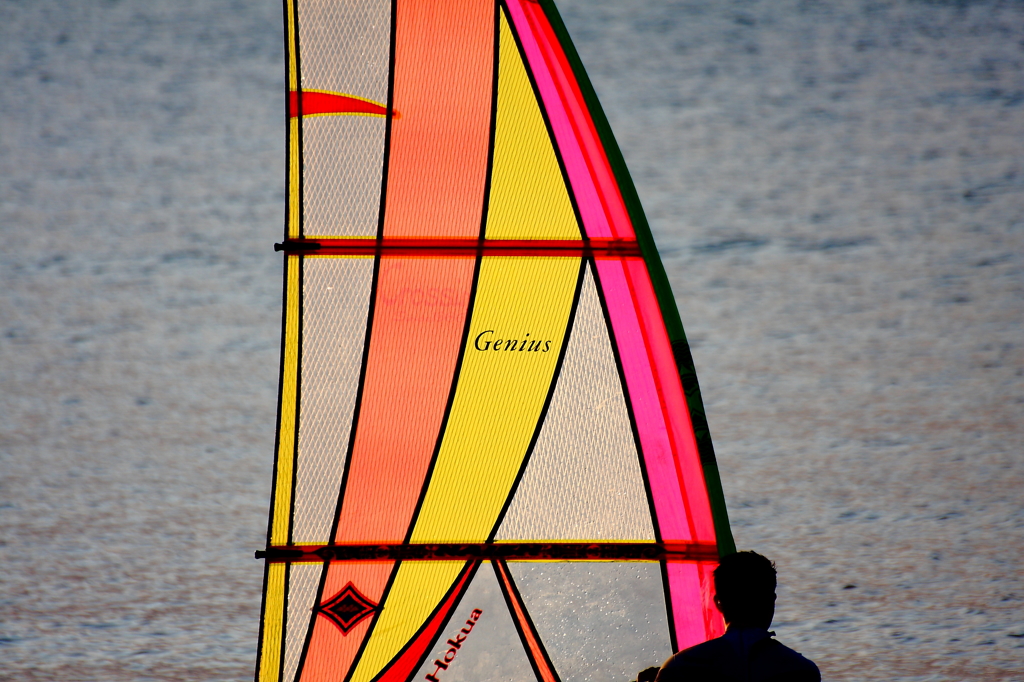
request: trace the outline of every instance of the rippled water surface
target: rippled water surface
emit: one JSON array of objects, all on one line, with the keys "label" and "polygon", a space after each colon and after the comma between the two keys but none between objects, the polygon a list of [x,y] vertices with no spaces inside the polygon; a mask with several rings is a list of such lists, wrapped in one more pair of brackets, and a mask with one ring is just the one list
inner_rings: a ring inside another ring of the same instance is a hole
[{"label": "rippled water surface", "polygon": [[[1024,5],[1008,2],[791,1],[639,2],[559,2],[616,131],[656,234],[694,350],[737,542],[777,560],[781,581],[777,636],[816,660],[831,680],[1017,679],[1024,654],[1024,460]],[[251,553],[263,544],[270,484],[280,316],[280,257],[271,250],[283,216],[283,63],[280,7],[276,1],[0,0],[0,659],[0,680],[221,680],[250,678],[255,657],[262,569]]]}]

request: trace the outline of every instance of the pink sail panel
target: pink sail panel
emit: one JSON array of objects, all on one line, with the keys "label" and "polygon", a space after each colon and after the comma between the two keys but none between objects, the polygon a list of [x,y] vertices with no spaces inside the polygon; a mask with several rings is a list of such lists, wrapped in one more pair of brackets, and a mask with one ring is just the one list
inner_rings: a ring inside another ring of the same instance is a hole
[{"label": "pink sail panel", "polygon": [[[624,367],[654,493],[662,538],[666,540],[714,541],[713,521],[689,415],[671,348],[651,282],[642,258],[625,258],[621,260],[598,260],[597,264]],[[540,5],[523,0],[510,0],[508,7],[531,66],[567,168],[569,178],[583,217],[586,234],[591,238],[632,235],[632,227],[616,181],[570,65]]]},{"label": "pink sail panel", "polygon": [[640,259],[598,260],[597,265],[624,371],[652,491],[661,536],[664,541],[715,541],[713,522],[696,444],[680,380],[675,368],[671,348],[644,262]]},{"label": "pink sail panel", "polygon": [[[724,620],[713,603],[714,591],[712,573],[718,562],[708,562],[686,563],[669,561],[666,565],[670,593],[673,597],[673,615],[677,650],[681,650],[722,635],[725,631]],[[678,599],[675,595],[691,595],[689,599]],[[700,598],[695,600],[692,596],[700,594]]]},{"label": "pink sail panel", "polygon": [[[665,541],[715,541],[714,523],[692,424],[668,336],[646,265],[641,257],[595,260],[633,410],[661,538]],[[590,238],[626,238],[634,236],[632,224],[603,146],[566,55],[540,4],[522,0],[508,0],[507,5],[549,118],[583,222],[584,234]],[[700,576],[713,566],[669,562],[666,566],[677,646],[685,647],[721,633],[722,625],[709,599],[694,597],[705,594]]]}]

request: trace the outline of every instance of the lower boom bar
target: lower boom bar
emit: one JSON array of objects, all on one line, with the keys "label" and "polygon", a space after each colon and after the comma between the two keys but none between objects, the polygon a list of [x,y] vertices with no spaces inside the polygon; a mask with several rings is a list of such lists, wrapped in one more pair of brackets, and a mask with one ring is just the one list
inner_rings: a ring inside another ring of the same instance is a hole
[{"label": "lower boom bar", "polygon": [[588,561],[718,561],[717,545],[709,543],[449,543],[445,544],[363,544],[296,546],[274,546],[255,553],[256,558],[274,562],[377,561],[486,560],[526,561],[535,560]]},{"label": "lower boom bar", "polygon": [[313,256],[373,256],[377,254],[392,256],[419,257],[475,257],[479,254],[486,256],[554,257],[639,258],[643,255],[636,240],[599,239],[577,240],[513,240],[454,238],[441,239],[419,238],[391,238],[382,239],[368,238],[325,238],[291,239],[275,244],[275,251]]}]

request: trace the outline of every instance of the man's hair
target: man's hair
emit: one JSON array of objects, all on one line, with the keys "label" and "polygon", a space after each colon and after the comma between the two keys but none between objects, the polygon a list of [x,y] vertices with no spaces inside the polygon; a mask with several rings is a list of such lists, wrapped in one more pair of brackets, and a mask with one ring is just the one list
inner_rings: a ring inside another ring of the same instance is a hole
[{"label": "man's hair", "polygon": [[752,551],[743,551],[723,557],[713,573],[716,593],[720,601],[720,609],[727,620],[732,623],[750,620],[769,606],[773,606],[776,586],[776,572],[774,563],[763,556]]}]

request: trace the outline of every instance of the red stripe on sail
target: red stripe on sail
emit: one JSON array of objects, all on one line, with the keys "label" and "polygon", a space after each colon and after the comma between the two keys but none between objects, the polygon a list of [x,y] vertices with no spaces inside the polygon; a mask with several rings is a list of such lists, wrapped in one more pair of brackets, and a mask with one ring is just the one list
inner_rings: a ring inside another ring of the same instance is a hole
[{"label": "red stripe on sail", "polygon": [[498,574],[503,592],[508,603],[511,607],[516,626],[527,652],[537,678],[542,682],[559,682],[559,678],[543,646],[540,638],[522,600],[521,596],[515,586],[505,562],[498,560],[494,565]]},{"label": "red stripe on sail", "polygon": [[[385,116],[388,112],[385,106],[375,102],[339,93],[334,93],[314,91],[303,91],[301,98],[302,116],[333,114],[357,114]],[[298,117],[299,107],[299,92],[294,90],[289,92],[289,117]]]},{"label": "red stripe on sail", "polygon": [[459,601],[474,573],[474,563],[468,563],[445,599],[416,636],[407,644],[405,649],[375,678],[380,682],[409,682],[429,652],[429,648],[438,638],[438,633],[448,620]]}]

